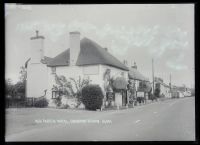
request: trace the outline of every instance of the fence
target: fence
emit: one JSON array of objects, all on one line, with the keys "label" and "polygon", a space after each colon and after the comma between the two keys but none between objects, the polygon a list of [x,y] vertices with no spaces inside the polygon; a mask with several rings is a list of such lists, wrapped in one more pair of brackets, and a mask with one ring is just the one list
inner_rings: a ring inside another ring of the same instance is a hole
[{"label": "fence", "polygon": [[45,98],[43,97],[36,98],[32,97],[30,98],[25,98],[21,99],[15,98],[7,98],[6,101],[6,108],[15,108],[30,107],[35,107],[36,102]]},{"label": "fence", "polygon": [[6,99],[6,108],[19,108],[27,106],[26,105],[26,101],[21,99],[15,99],[11,98],[13,99]]}]

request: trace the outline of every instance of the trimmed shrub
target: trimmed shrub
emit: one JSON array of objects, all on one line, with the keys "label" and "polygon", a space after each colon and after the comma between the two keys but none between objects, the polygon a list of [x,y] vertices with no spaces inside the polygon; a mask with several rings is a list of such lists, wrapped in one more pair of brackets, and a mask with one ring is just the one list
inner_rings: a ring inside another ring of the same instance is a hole
[{"label": "trimmed shrub", "polygon": [[48,106],[48,100],[47,99],[43,97],[43,98],[36,99],[34,103],[35,108],[36,107],[43,108]]},{"label": "trimmed shrub", "polygon": [[89,110],[93,110],[100,109],[103,103],[103,97],[104,99],[103,93],[99,85],[90,85],[83,87],[82,92],[82,101],[85,106],[85,108]]}]

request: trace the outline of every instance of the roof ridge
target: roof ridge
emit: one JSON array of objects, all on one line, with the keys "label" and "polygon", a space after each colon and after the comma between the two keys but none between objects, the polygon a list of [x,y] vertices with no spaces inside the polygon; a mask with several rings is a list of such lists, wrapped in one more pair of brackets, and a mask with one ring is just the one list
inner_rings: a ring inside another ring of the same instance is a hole
[{"label": "roof ridge", "polygon": [[[98,47],[95,47],[97,51],[101,54],[102,54],[102,50],[104,54],[105,52],[105,54],[109,56],[107,57],[105,55],[100,55],[100,56],[104,61],[104,64],[109,65],[113,65],[111,64],[105,63],[105,62],[109,62],[108,58],[108,57],[111,58],[112,59],[113,57],[114,61],[116,61],[122,65],[123,65],[124,68],[128,69],[128,67],[126,66],[119,60],[113,55],[107,51],[100,45],[96,42],[86,37],[85,36],[82,40],[82,41],[87,40],[91,42],[92,43]],[[98,49],[99,48],[101,49]]]},{"label": "roof ridge", "polygon": [[[62,59],[62,57],[60,56],[67,55],[67,53],[70,53],[68,52],[69,51],[69,48],[63,51],[54,57],[52,58],[52,60],[50,60],[50,62],[48,63],[48,66],[56,66],[59,65],[59,64],[57,64],[57,62],[55,63],[56,59],[59,59],[59,58]],[[68,62],[67,62],[67,57],[66,60],[62,62],[62,64],[60,64],[60,65],[67,65]],[[65,59],[65,58],[64,59]],[[61,61],[61,60],[60,60]],[[64,63],[63,62],[64,62]],[[55,63],[55,64],[54,64]]]},{"label": "roof ridge", "polygon": [[[78,58],[76,62],[76,65],[80,66],[87,65],[102,64],[111,66],[122,69],[123,70],[129,70],[127,66],[123,64],[123,63],[110,53],[107,51],[100,45],[98,43],[87,37],[83,37],[80,41],[80,50]],[[68,49],[62,52],[55,56],[52,60],[48,65],[49,66],[68,66],[69,64],[70,63],[66,61],[69,61],[70,57],[70,48],[68,48]],[[66,58],[65,56],[66,54]]]},{"label": "roof ridge", "polygon": [[[90,39],[91,38],[84,37],[84,39],[88,40],[92,43],[98,47],[102,48],[103,50],[103,47],[101,46],[96,42]],[[102,55],[99,56],[104,60],[105,60],[105,57]],[[101,49],[96,49],[98,48],[94,47],[97,51],[101,53],[99,50]]]}]

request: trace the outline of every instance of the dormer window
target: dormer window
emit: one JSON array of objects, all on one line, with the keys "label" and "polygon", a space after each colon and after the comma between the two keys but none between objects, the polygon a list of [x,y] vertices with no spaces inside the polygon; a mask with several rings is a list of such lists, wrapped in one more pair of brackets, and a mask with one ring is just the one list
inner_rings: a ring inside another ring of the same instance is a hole
[{"label": "dormer window", "polygon": [[56,67],[51,67],[52,74],[56,74]]}]

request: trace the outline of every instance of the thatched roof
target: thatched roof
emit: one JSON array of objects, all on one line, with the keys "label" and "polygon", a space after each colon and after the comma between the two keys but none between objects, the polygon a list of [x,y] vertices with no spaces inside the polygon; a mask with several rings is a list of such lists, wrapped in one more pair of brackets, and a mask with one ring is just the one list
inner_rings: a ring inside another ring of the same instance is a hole
[{"label": "thatched roof", "polygon": [[144,77],[137,69],[133,68],[129,68],[129,72],[128,75],[130,79],[138,80],[143,81],[149,81],[148,78]]},{"label": "thatched roof", "polygon": [[69,61],[70,55],[70,50],[68,49],[66,50],[55,57],[50,61],[49,62],[47,65],[48,66],[69,66],[69,63],[70,59]]},{"label": "thatched roof", "polygon": [[[80,66],[87,65],[102,64],[111,66],[119,68],[128,71],[128,68],[121,62],[107,51],[105,50],[107,49],[103,48],[95,42],[87,38],[83,38],[80,42],[80,52],[77,60],[76,65]],[[48,64],[48,66],[69,66],[70,55],[70,51],[68,48],[67,50],[61,53],[54,58]]]},{"label": "thatched roof", "polygon": [[124,77],[117,77],[113,82],[113,87],[118,90],[122,89],[126,89],[128,82],[126,81]]}]

